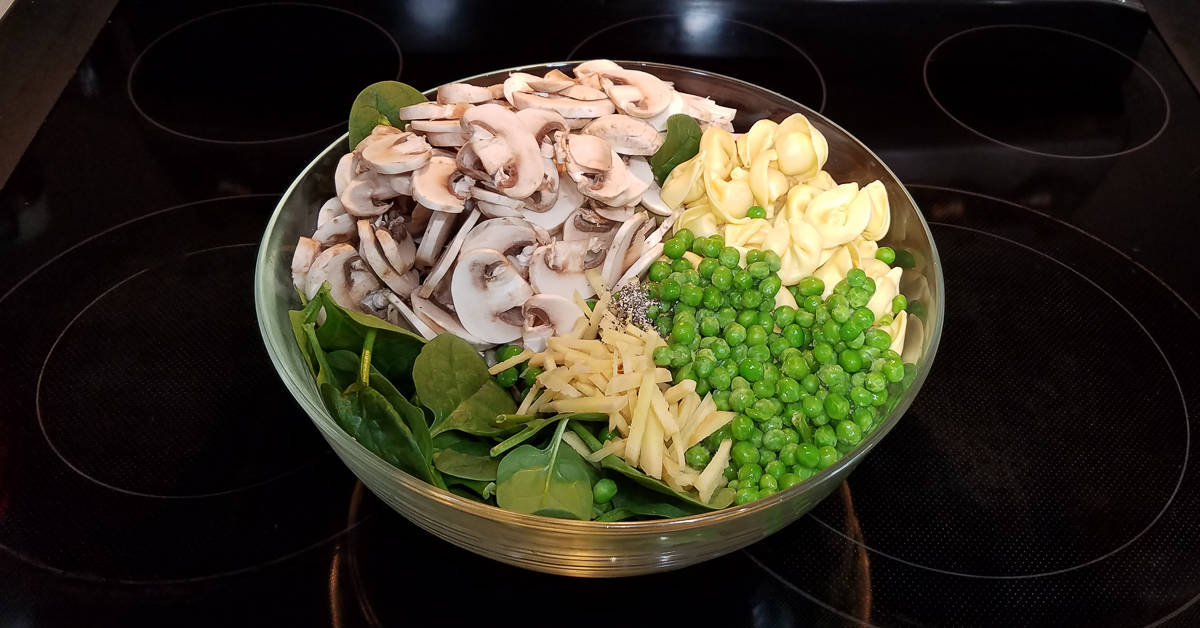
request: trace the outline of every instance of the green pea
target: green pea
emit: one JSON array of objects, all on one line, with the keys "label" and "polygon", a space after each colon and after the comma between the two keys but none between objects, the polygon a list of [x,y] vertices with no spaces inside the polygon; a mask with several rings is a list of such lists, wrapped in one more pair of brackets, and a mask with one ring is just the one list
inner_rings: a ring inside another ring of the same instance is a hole
[{"label": "green pea", "polygon": [[655,348],[652,354],[652,359],[657,366],[666,367],[670,365],[672,360],[672,349],[668,346],[662,346]]},{"label": "green pea", "polygon": [[733,273],[727,268],[722,266],[713,271],[710,280],[712,286],[723,292],[729,290],[733,284]]},{"label": "green pea", "polygon": [[673,262],[671,267],[673,271],[683,273],[692,268],[691,262],[685,258],[681,258]]},{"label": "green pea", "polygon": [[781,280],[774,274],[763,279],[759,285],[759,291],[764,297],[773,299],[780,289],[781,287]]},{"label": "green pea", "polygon": [[685,228],[679,230],[674,234],[673,238],[680,240],[684,246],[690,248],[695,239],[694,233],[689,229]]},{"label": "green pea", "polygon": [[695,307],[699,306],[703,297],[703,290],[697,286],[689,284],[685,284],[681,289],[680,301],[685,304]]},{"label": "green pea", "polygon": [[870,294],[864,289],[860,287],[856,287],[854,288],[850,288],[847,294],[849,305],[854,308],[864,307],[870,301]]},{"label": "green pea", "polygon": [[616,494],[618,490],[617,484],[612,480],[608,478],[602,478],[596,482],[592,489],[594,501],[601,504],[609,502]]},{"label": "green pea", "polygon": [[719,267],[717,260],[709,258],[705,258],[697,265],[697,270],[701,278],[710,279],[715,269]]},{"label": "green pea", "polygon": [[681,292],[681,287],[679,283],[669,278],[660,282],[659,293],[659,300],[668,304],[678,299]]},{"label": "green pea", "polygon": [[863,282],[867,277],[866,272],[859,268],[853,268],[848,271],[845,278],[849,286],[854,287],[861,287]]},{"label": "green pea", "polygon": [[760,448],[760,457],[759,464],[764,467],[770,463],[776,461],[777,457],[777,453],[763,448]]},{"label": "green pea", "polygon": [[809,276],[801,279],[797,285],[800,294],[807,296],[821,295],[825,288],[823,280],[814,276]]},{"label": "green pea", "polygon": [[852,349],[846,349],[840,353],[838,362],[846,372],[854,373],[860,370],[863,366],[861,358],[858,352]]},{"label": "green pea", "polygon": [[801,355],[794,355],[784,359],[781,371],[784,375],[795,380],[800,380],[810,373],[807,363]]},{"label": "green pea", "polygon": [[867,372],[866,372],[859,370],[861,371],[855,372],[851,375],[850,382],[850,386],[863,386],[865,383],[867,375]]},{"label": "green pea", "polygon": [[864,307],[861,307],[854,310],[850,318],[850,322],[854,323],[862,330],[869,329],[874,323],[874,315],[872,311]]},{"label": "green pea", "polygon": [[844,324],[848,322],[854,310],[848,305],[838,304],[829,308],[830,318],[839,325]]},{"label": "green pea", "polygon": [[[728,358],[730,353],[730,348],[727,342],[722,338],[714,336],[711,348],[715,359],[720,360],[724,360]],[[720,321],[720,312],[718,312],[717,316]]]},{"label": "green pea", "polygon": [[715,360],[707,357],[697,357],[693,363],[693,373],[699,378],[704,378],[706,379],[711,376],[716,365]]},{"label": "green pea", "polygon": [[762,400],[772,397],[776,394],[775,386],[773,383],[765,381],[760,381],[752,384],[751,390]]},{"label": "green pea", "polygon": [[[819,380],[816,374],[810,374],[800,379],[801,386],[807,394],[813,395],[817,393],[819,389]],[[813,416],[806,412],[806,415]]]},{"label": "green pea", "polygon": [[754,346],[765,345],[767,332],[759,325],[752,325],[747,328],[746,333],[746,344],[749,346]]},{"label": "green pea", "polygon": [[688,345],[696,338],[696,327],[693,325],[676,323],[673,327],[669,340],[672,345]]},{"label": "green pea", "polygon": [[832,419],[836,420],[845,418],[849,415],[850,407],[849,401],[844,397],[838,394],[832,394],[827,395],[824,401],[824,406],[826,414]]},{"label": "green pea", "polygon": [[832,445],[820,447],[818,466],[820,469],[824,469],[830,466],[840,459],[841,455]]},{"label": "green pea", "polygon": [[778,456],[778,460],[783,464],[790,467],[798,463],[796,456],[800,445],[796,443],[786,443],[779,451]]},{"label": "green pea", "polygon": [[889,382],[897,383],[903,380],[904,376],[904,367],[900,360],[886,360],[882,370],[881,371]]},{"label": "green pea", "polygon": [[803,328],[811,328],[815,321],[815,317],[813,313],[806,310],[797,310],[795,316],[793,323]]},{"label": "green pea", "polygon": [[842,341],[848,342],[856,338],[863,333],[862,328],[851,320],[848,320],[842,324],[839,330],[839,336]]},{"label": "green pea", "polygon": [[684,252],[688,250],[690,243],[686,243],[677,236],[669,239],[663,243],[663,253],[669,258],[674,260],[682,258]]},{"label": "green pea", "polygon": [[797,445],[795,453],[796,464],[808,468],[816,468],[819,461],[819,446],[809,443],[801,443]]},{"label": "green pea", "polygon": [[710,375],[707,381],[714,392],[712,394],[714,404],[719,411],[729,411],[729,391],[718,389],[712,385],[712,376]]},{"label": "green pea", "polygon": [[527,367],[522,375],[523,384],[527,387],[532,387],[538,377],[543,371],[543,369],[539,367]]},{"label": "green pea", "polygon": [[778,479],[779,490],[786,490],[801,482],[801,478],[795,473],[786,473]]},{"label": "green pea", "polygon": [[816,396],[810,395],[801,398],[801,404],[804,416],[808,418],[813,419],[824,415],[824,409],[822,400]]},{"label": "green pea", "polygon": [[763,251],[758,249],[750,249],[746,254],[745,263],[747,267],[751,264],[758,262],[762,260]]},{"label": "green pea", "polygon": [[872,392],[872,398],[871,405],[877,407],[884,405],[889,397],[889,393],[887,389],[877,392]]},{"label": "green pea", "polygon": [[730,352],[730,358],[735,362],[734,366],[747,356],[747,348],[745,344],[739,344],[741,345],[732,346]]},{"label": "green pea", "polygon": [[742,487],[737,490],[734,501],[735,505],[743,505],[759,499],[759,494],[758,490],[752,487]]},{"label": "green pea", "polygon": [[727,326],[724,332],[724,338],[731,347],[735,347],[741,345],[746,341],[747,331],[745,327],[735,322]]},{"label": "green pea", "polygon": [[773,320],[776,326],[782,329],[795,322],[797,312],[795,308],[787,305],[782,305],[775,308],[773,312]]},{"label": "green pea", "polygon": [[739,362],[739,374],[745,379],[750,382],[754,382],[761,381],[763,374],[763,363],[758,361],[747,358]]},{"label": "green pea", "polygon": [[716,239],[719,236],[714,236],[706,239],[699,253],[706,258],[714,259],[715,262],[722,250],[723,244],[720,240]]},{"label": "green pea", "polygon": [[778,488],[778,478],[771,474],[764,472],[759,484],[760,489],[759,494],[760,498],[761,498],[774,493]]},{"label": "green pea", "polygon": [[507,344],[498,348],[495,353],[497,362],[503,362],[517,356],[523,351],[523,347],[511,344]]},{"label": "green pea", "polygon": [[872,392],[866,388],[861,386],[854,386],[850,391],[850,401],[857,406],[870,406],[872,402],[873,398]]},{"label": "green pea", "polygon": [[760,481],[763,474],[763,467],[757,463],[757,450],[755,450],[755,455],[756,461],[739,465],[738,472],[738,480],[740,485],[756,485]]},{"label": "green pea", "polygon": [[762,294],[756,291],[747,289],[742,292],[738,302],[743,308],[750,309],[756,308],[762,301]]},{"label": "green pea", "polygon": [[799,301],[799,305],[806,311],[815,314],[822,305],[821,297],[817,295],[812,295],[810,296],[805,296]]},{"label": "green pea", "polygon": [[813,355],[817,362],[826,365],[834,363],[836,359],[833,346],[826,342],[818,342],[813,349]]},{"label": "green pea", "polygon": [[873,295],[876,291],[877,287],[875,280],[869,277],[864,280],[862,288],[867,294],[869,296]]},{"label": "green pea", "polygon": [[699,327],[701,335],[705,337],[714,337],[720,333],[720,326],[718,320],[713,316],[703,318],[700,322]]},{"label": "green pea", "polygon": [[763,381],[774,385],[780,380],[781,375],[777,366],[770,360],[768,354],[768,359],[764,360]]},{"label": "green pea", "polygon": [[872,407],[860,407],[855,409],[852,415],[852,419],[864,434],[868,432],[874,425],[875,419],[877,415],[876,410]]},{"label": "green pea", "polygon": [[768,264],[770,272],[775,273],[781,269],[782,264],[780,256],[774,250],[765,250],[762,257],[762,261]]},{"label": "green pea", "polygon": [[685,451],[685,461],[688,466],[697,470],[703,470],[711,458],[711,453],[701,445],[696,445]]},{"label": "green pea", "polygon": [[818,448],[822,447],[835,445],[837,441],[836,433],[830,425],[826,424],[820,426],[814,431],[813,436],[814,443]]},{"label": "green pea", "polygon": [[731,436],[736,440],[741,441],[749,440],[754,428],[754,423],[751,418],[743,414],[739,414],[729,424]]},{"label": "green pea", "polygon": [[756,428],[752,433],[751,438],[749,442],[756,448],[760,448],[762,443],[763,433],[761,429]]},{"label": "green pea", "polygon": [[[867,373],[863,386],[869,391],[874,392],[879,392],[885,389],[887,384],[887,379],[882,373],[876,372]],[[859,404],[863,406],[867,404]]]},{"label": "green pea", "polygon": [[902,311],[906,310],[908,306],[906,297],[903,295],[897,295],[892,299],[891,309],[894,314],[897,314]]},{"label": "green pea", "polygon": [[781,336],[787,343],[790,347],[803,347],[805,339],[803,329],[798,325],[793,323],[782,328]]},{"label": "green pea", "polygon": [[715,312],[720,309],[724,301],[724,296],[721,290],[713,286],[708,286],[703,289],[703,294],[702,303],[704,307]]},{"label": "green pea", "polygon": [[519,377],[519,370],[515,367],[511,367],[496,375],[495,378],[497,384],[504,388],[508,388],[515,385]]},{"label": "green pea", "polygon": [[882,351],[889,349],[891,342],[891,337],[885,330],[879,329],[870,329],[865,332],[865,341],[867,346],[873,347]]},{"label": "green pea", "polygon": [[890,266],[894,263],[896,255],[894,250],[890,247],[879,247],[875,254],[875,258]]},{"label": "green pea", "polygon": [[671,266],[666,262],[659,260],[651,264],[648,271],[648,278],[654,282],[660,282],[668,277],[671,272]]},{"label": "green pea", "polygon": [[743,389],[736,389],[732,390],[729,400],[731,410],[737,412],[743,412],[749,409],[755,401],[755,394],[748,388]]},{"label": "green pea", "polygon": [[835,284],[833,291],[836,295],[842,296],[844,297],[848,292],[850,288],[849,284],[843,279]]},{"label": "green pea", "polygon": [[785,351],[793,348],[785,338],[781,336],[775,336],[769,340],[768,345],[771,355],[778,359],[782,356]]},{"label": "green pea", "polygon": [[[730,388],[732,376],[726,370],[720,367],[715,367],[713,373],[708,377],[707,381],[711,388],[721,391],[726,391]],[[732,406],[731,401],[726,401]]]},{"label": "green pea", "polygon": [[796,402],[800,399],[801,389],[799,382],[791,377],[784,377],[779,380],[775,387],[778,398],[781,402],[788,403]]},{"label": "green pea", "polygon": [[758,317],[757,316],[757,312],[752,310],[743,310],[737,314],[737,322],[743,326],[748,328],[757,324]]},{"label": "green pea", "polygon": [[771,273],[769,265],[763,261],[756,261],[746,266],[749,273],[753,279],[760,281],[768,277]]},{"label": "green pea", "polygon": [[772,429],[764,433],[763,440],[763,447],[769,450],[778,452],[787,444],[785,435],[781,429]]},{"label": "green pea", "polygon": [[765,344],[751,345],[749,339],[754,329],[762,329],[757,327],[753,327],[748,331],[747,350],[746,358],[764,363],[771,362],[771,356],[769,348]]},{"label": "green pea", "polygon": [[733,247],[727,246],[722,248],[717,257],[719,265],[728,269],[733,269],[738,267],[740,260],[740,254],[738,250]]}]

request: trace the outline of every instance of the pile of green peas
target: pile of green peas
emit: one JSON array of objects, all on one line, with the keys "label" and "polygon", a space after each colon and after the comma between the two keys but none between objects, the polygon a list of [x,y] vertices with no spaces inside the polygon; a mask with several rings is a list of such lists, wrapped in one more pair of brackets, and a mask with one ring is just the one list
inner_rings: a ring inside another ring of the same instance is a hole
[{"label": "pile of green peas", "polygon": [[[692,379],[700,396],[711,392],[717,408],[738,413],[731,422],[685,453],[686,464],[702,470],[723,440],[732,439],[731,460],[724,473],[729,487],[736,490],[736,504],[743,504],[788,488],[833,464],[853,448],[887,416],[916,371],[889,348],[893,339],[881,328],[908,305],[903,295],[893,299],[891,311],[878,321],[866,305],[875,291],[875,282],[860,269],[851,269],[824,300],[825,285],[821,279],[811,276],[788,288],[799,307],[775,304],[780,285],[780,257],[773,251],[750,250],[743,261],[738,249],[725,245],[721,235],[697,238],[685,228],[664,243],[664,257],[650,266],[643,286],[653,303],[646,313],[668,344],[653,351],[655,364],[671,369],[675,383]],[[882,247],[875,257],[889,264],[896,260],[893,249]],[[689,250],[701,258],[695,267],[683,254]]]}]

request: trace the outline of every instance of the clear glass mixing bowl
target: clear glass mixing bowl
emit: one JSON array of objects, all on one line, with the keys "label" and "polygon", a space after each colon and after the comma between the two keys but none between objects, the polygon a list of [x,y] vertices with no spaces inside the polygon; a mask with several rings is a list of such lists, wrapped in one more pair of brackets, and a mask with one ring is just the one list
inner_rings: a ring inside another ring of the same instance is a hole
[{"label": "clear glass mixing bowl", "polygon": [[[312,233],[319,206],[334,193],[333,176],[337,160],[348,150],[345,135],[330,145],[301,172],[281,199],[266,229],[257,260],[255,291],[258,320],[268,353],[286,386],[339,457],[372,492],[406,518],[440,538],[484,556],[536,571],[591,577],[623,576],[678,568],[717,557],[756,542],[790,524],[826,497],[895,426],[919,391],[931,367],[942,331],[944,284],[937,251],[925,221],[904,186],[870,149],[821,114],[775,92],[729,77],[673,65],[620,60],[622,67],[645,70],[673,83],[680,91],[707,96],[738,111],[735,129],[744,132],[752,122],[765,117],[778,121],[793,113],[802,112],[828,139],[829,155],[826,169],[838,182],[882,180],[889,194],[892,215],[891,230],[882,244],[912,252],[917,266],[905,272],[902,292],[922,305],[923,318],[910,317],[906,353],[917,354],[917,376],[893,411],[874,432],[842,460],[800,484],[749,504],[686,518],[610,523],[565,520],[521,514],[478,503],[436,488],[385,463],[341,430],[323,406],[316,385],[290,331],[287,311],[299,305],[290,280],[290,263],[297,238]],[[568,70],[574,63],[560,62],[507,69],[462,79],[481,86],[502,82],[510,71],[524,71],[540,75],[552,68]]]}]

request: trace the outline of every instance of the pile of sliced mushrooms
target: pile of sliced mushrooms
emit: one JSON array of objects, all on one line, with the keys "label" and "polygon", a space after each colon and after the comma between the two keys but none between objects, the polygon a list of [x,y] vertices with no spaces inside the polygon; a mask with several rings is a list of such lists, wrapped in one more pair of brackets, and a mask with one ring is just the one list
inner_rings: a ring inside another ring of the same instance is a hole
[{"label": "pile of sliced mushrooms", "polygon": [[702,124],[731,129],[735,111],[701,96],[682,93],[650,73],[625,69],[609,60],[593,60],[576,65],[573,77],[554,69],[541,77],[513,72],[503,83],[486,87],[456,82],[438,87],[436,100],[401,108],[399,116],[410,123],[403,129],[381,125],[339,161],[335,175],[336,195],[321,206],[314,234],[299,239],[292,265],[294,285],[311,298],[326,281],[336,302],[401,325],[405,322],[428,339],[447,331],[483,350],[501,343],[519,342],[535,351],[544,351],[548,337],[569,331],[582,314],[581,302],[595,294],[584,272],[596,268],[607,285],[616,287],[641,273],[662,254],[662,240],[676,216],[661,199],[647,159],[661,146],[668,116],[678,113],[690,115]]}]

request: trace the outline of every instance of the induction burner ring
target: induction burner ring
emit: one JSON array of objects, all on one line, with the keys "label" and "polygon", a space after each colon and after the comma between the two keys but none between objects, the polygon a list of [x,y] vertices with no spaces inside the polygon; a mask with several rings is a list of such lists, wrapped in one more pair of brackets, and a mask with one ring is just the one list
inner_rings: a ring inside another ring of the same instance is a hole
[{"label": "induction burner ring", "polygon": [[[1040,156],[1070,159],[1099,159],[1124,155],[1141,149],[1157,140],[1168,126],[1171,115],[1170,101],[1162,84],[1150,71],[1137,61],[1116,48],[1098,40],[1073,32],[1050,27],[1021,24],[994,24],[967,29],[948,36],[933,47],[927,54],[923,62],[922,73],[923,82],[929,96],[934,103],[944,114],[961,127],[981,138],[1017,151]],[[974,33],[996,29],[1025,29],[1059,34],[1091,43],[1123,58],[1148,78],[1157,89],[1164,108],[1162,124],[1150,137],[1133,146],[1114,152],[1099,154],[1070,154],[1045,152],[1004,141],[994,136],[976,129],[950,111],[936,96],[930,82],[930,63],[936,53],[946,44],[961,37]]]},{"label": "induction burner ring", "polygon": [[[50,450],[68,467],[82,477],[107,489],[126,494],[141,497],[164,499],[194,499],[216,497],[235,493],[269,484],[294,474],[319,462],[318,460],[302,464],[259,480],[223,490],[188,494],[160,494],[134,490],[112,484],[94,476],[70,460],[60,449],[51,437],[45,423],[42,404],[43,379],[50,360],[62,339],[81,317],[102,299],[124,285],[150,271],[151,266],[140,270],[117,282],[99,294],[75,314],[54,340],[43,361],[35,386],[35,406],[39,428]],[[216,251],[257,246],[258,242],[249,242],[211,247],[186,253],[182,257],[186,258],[196,255]]]},{"label": "induction burner ring", "polygon": [[148,113],[139,103],[135,96],[133,84],[134,76],[146,55],[166,38],[189,26],[206,19],[242,10],[270,7],[302,7],[329,10],[358,19],[380,32],[394,48],[397,59],[396,79],[399,78],[403,65],[403,54],[398,43],[387,30],[370,20],[351,11],[332,6],[305,2],[263,2],[217,10],[188,20],[175,26],[156,38],[139,53],[130,67],[126,82],[127,96],[131,104],[140,116],[159,129],[169,134],[191,140],[215,144],[234,145],[255,145],[289,141],[314,136],[341,128],[346,123],[343,121],[314,130],[280,137],[248,140],[232,140],[205,137],[171,128]]},{"label": "induction burner ring", "polygon": [[282,197],[277,193],[252,193],[250,194],[228,195],[193,201],[172,206],[129,219],[99,231],[57,253],[35,268],[10,287],[7,291],[0,295],[0,304],[19,289],[22,285],[55,262],[80,247],[90,242],[115,231],[140,221],[163,214],[201,204],[230,200],[269,197]]},{"label": "induction burner ring", "polygon": [[[827,89],[825,80],[818,66],[804,50],[786,38],[761,26],[751,23],[725,17],[718,17],[720,21],[732,23],[752,29],[773,37],[793,50],[806,60],[816,75],[819,83],[821,94],[819,105],[815,109],[819,112],[823,112],[826,103]],[[643,16],[617,22],[603,27],[585,38],[575,45],[567,55],[567,60],[583,61],[576,59],[577,52],[593,39],[598,36],[613,29],[630,24],[653,19],[672,18],[684,19],[686,16],[679,14],[660,14],[656,15]]]},{"label": "induction burner ring", "polygon": [[1030,574],[990,575],[968,573],[934,567],[908,560],[890,553],[878,550],[846,535],[814,514],[810,513],[811,518],[832,532],[885,558],[920,569],[957,577],[990,580],[1017,580],[1053,576],[1076,570],[1105,560],[1122,551],[1139,539],[1155,525],[1166,512],[1174,500],[1182,484],[1189,463],[1191,438],[1190,419],[1185,395],[1176,372],[1158,342],[1126,306],[1093,280],[1067,264],[1035,248],[998,234],[966,226],[939,222],[929,222],[931,226],[953,228],[995,238],[1034,253],[1066,269],[1097,289],[1111,300],[1134,321],[1152,343],[1162,358],[1178,391],[1184,418],[1185,438],[1183,459],[1175,485],[1163,506],[1150,522],[1134,536],[1117,547],[1100,556],[1070,567]]}]

